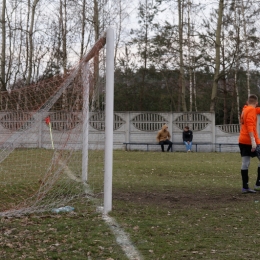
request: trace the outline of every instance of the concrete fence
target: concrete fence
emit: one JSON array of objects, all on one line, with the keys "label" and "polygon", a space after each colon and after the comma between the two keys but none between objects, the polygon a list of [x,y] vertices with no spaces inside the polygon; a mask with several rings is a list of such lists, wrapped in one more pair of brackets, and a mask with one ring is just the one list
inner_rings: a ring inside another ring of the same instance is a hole
[{"label": "concrete fence", "polygon": [[[215,114],[208,112],[189,112],[185,113],[157,112],[114,112],[114,149],[125,149],[124,143],[156,143],[156,136],[163,124],[167,124],[172,137],[172,142],[174,142],[173,151],[184,151],[185,147],[182,143],[182,134],[184,126],[188,125],[193,132],[193,142],[197,144],[197,151],[206,152],[215,151],[238,152],[238,145],[239,125],[215,125]],[[10,143],[15,142],[17,147],[46,148],[51,148],[50,136],[49,129],[44,120],[47,116],[50,116],[52,127],[53,140],[56,148],[69,148],[76,145],[78,149],[82,149],[82,113],[78,112],[64,112],[60,111],[48,113],[18,112],[10,112],[0,112],[0,141],[2,146],[6,143]],[[102,112],[95,112],[90,114],[89,119],[89,149],[103,149],[105,141],[105,114]],[[143,145],[135,145],[129,149],[142,150],[147,150],[147,147]],[[148,150],[160,151],[160,146],[152,145]]]}]

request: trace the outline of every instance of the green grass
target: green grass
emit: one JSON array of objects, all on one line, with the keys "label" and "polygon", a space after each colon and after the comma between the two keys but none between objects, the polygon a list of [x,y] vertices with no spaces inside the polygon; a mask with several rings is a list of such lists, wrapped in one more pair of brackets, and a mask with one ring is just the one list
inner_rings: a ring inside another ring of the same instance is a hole
[{"label": "green grass", "polygon": [[[241,178],[240,173],[241,159],[239,153],[186,153],[134,152],[114,151],[113,178],[113,209],[110,214],[130,236],[130,239],[146,260],[166,259],[226,259],[230,260],[249,259],[259,259],[260,255],[258,243],[260,236],[258,225],[260,218],[260,193],[241,195]],[[0,252],[2,259],[123,259],[127,259],[100,215],[95,209],[95,205],[88,201],[83,193],[69,204],[75,207],[75,212],[64,214],[53,214],[49,212],[39,215],[33,214],[17,218],[0,218]],[[90,153],[89,181],[97,197],[103,197],[100,193],[103,183],[103,157],[100,152]],[[258,164],[257,159],[253,159],[250,166],[250,187],[254,186]],[[1,196],[1,204],[9,196]],[[20,192],[18,187],[16,196]]]},{"label": "green grass", "polygon": [[[122,153],[115,153],[114,170],[114,190],[113,210],[111,214],[131,235],[132,240],[141,252],[145,259],[254,259],[258,259],[260,255],[258,245],[260,234],[258,230],[258,225],[260,218],[260,193],[241,195],[241,180],[240,171],[241,159],[239,153],[157,153],[127,152],[126,155]],[[250,171],[250,183],[253,188],[255,180],[258,163],[256,159],[251,161]]]}]

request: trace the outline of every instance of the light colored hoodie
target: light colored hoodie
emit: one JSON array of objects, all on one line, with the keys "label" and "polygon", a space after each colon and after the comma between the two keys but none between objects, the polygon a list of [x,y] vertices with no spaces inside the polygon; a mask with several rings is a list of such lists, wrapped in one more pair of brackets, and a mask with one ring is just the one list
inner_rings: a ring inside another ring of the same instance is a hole
[{"label": "light colored hoodie", "polygon": [[166,141],[168,138],[168,141],[171,137],[169,130],[168,132],[168,127],[166,124],[162,126],[162,128],[158,133],[156,138],[158,142],[162,141]]}]

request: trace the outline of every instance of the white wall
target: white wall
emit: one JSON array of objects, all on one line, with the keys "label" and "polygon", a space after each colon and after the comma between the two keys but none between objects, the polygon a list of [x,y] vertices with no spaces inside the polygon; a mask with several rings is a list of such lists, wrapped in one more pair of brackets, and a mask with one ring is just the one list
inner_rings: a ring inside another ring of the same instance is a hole
[{"label": "white wall", "polygon": [[[183,126],[188,125],[193,132],[194,151],[198,142],[197,151],[201,152],[210,151],[217,151],[238,152],[238,137],[239,126],[235,125],[225,127],[221,126],[215,126],[215,114],[207,112],[194,113],[173,113],[167,112],[163,113],[153,112],[115,112],[114,123],[114,149],[125,149],[124,142],[141,142],[156,143],[156,136],[162,125],[167,123],[172,136],[173,143],[180,143],[173,146],[173,151],[184,151],[185,147],[182,143],[182,132]],[[33,119],[28,124],[28,129],[23,131],[11,131],[10,127],[14,129],[15,124],[14,120],[17,116],[12,118],[12,112],[0,112],[0,140],[2,147],[8,143],[20,147],[35,147],[51,148],[50,131],[44,120],[48,115],[53,116],[52,123],[53,127],[52,132],[55,148],[64,149],[76,146],[78,150],[82,148],[82,126],[81,121],[82,117],[81,113],[73,113],[74,119],[79,122],[72,129],[58,130],[54,127],[58,125],[65,125],[72,122],[63,122],[61,118],[66,118],[64,112],[49,113],[31,113]],[[90,149],[103,149],[105,141],[104,126],[104,117],[98,113],[91,113],[89,121],[89,141]],[[146,150],[147,146],[142,145],[129,147],[135,150]],[[160,145],[156,146],[150,146],[148,150],[160,151]],[[211,143],[207,145],[202,145],[199,143]],[[59,116],[55,115],[59,113]]]}]

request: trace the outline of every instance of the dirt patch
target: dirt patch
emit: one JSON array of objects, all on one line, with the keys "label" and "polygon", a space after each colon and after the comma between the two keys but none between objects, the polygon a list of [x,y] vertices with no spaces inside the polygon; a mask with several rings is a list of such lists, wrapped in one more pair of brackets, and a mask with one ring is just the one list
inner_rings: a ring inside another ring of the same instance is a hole
[{"label": "dirt patch", "polygon": [[211,209],[222,208],[226,207],[230,204],[234,205],[236,203],[250,202],[255,201],[260,203],[260,193],[254,194],[243,194],[231,191],[227,192],[226,190],[217,192],[215,189],[213,193],[211,190],[206,191],[206,190],[194,192],[190,191],[181,191],[153,192],[148,191],[140,192],[113,192],[113,200],[119,200],[128,202],[139,203],[143,205],[160,205],[161,207],[174,208],[185,208],[190,207]]}]

